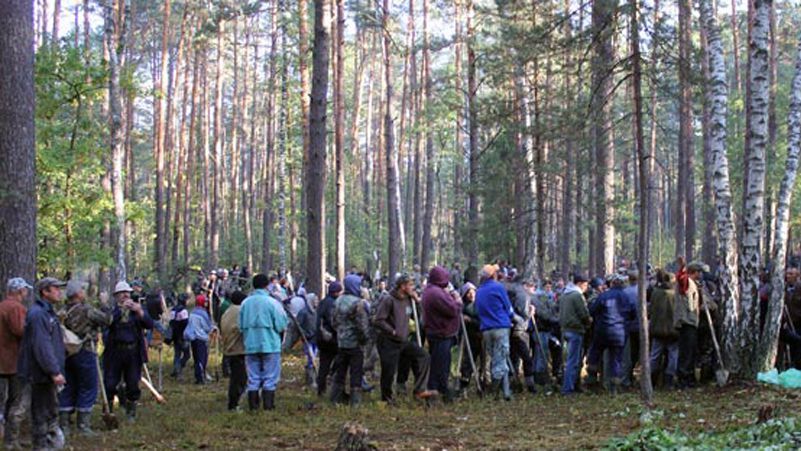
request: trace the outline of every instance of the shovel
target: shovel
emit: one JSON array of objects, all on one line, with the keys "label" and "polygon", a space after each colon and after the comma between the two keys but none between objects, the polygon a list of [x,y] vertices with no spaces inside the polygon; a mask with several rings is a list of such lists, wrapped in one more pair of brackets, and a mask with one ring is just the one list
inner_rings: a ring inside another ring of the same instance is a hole
[{"label": "shovel", "polygon": [[725,386],[729,378],[729,371],[724,367],[724,363],[721,354],[720,349],[712,319],[712,318],[705,300],[703,306],[710,329],[713,342],[720,368],[715,371],[716,382],[719,387]]},{"label": "shovel", "polygon": [[96,366],[97,368],[100,387],[100,391],[102,395],[103,407],[103,411],[102,420],[107,430],[116,430],[119,426],[119,421],[115,415],[111,412],[103,378],[103,374],[98,355],[96,351],[96,345],[94,341],[90,339],[92,351],[95,355]]}]

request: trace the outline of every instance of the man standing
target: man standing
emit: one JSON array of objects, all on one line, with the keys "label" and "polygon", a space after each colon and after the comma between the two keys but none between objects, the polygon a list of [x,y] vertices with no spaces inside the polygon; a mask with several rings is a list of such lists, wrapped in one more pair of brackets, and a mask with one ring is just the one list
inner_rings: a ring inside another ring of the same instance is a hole
[{"label": "man standing", "polygon": [[273,410],[275,406],[275,392],[280,379],[281,367],[281,335],[287,327],[287,318],[282,305],[267,292],[267,288],[270,282],[265,274],[257,274],[253,279],[252,285],[255,291],[243,302],[239,315],[239,327],[243,335],[244,340],[246,365],[248,378],[248,404],[251,411],[257,410],[260,403],[260,390],[263,410]]},{"label": "man standing", "polygon": [[456,338],[461,325],[462,303],[461,299],[453,287],[449,287],[449,273],[444,267],[436,266],[429,271],[428,282],[422,294],[423,322],[431,357],[431,370],[427,389],[442,393],[445,402],[449,402],[451,398],[448,382],[451,364],[451,349],[456,343]]},{"label": "man standing", "polygon": [[678,370],[679,388],[690,388],[695,386],[695,369],[697,346],[697,331],[699,323],[699,312],[700,300],[698,287],[696,281],[700,279],[703,268],[703,264],[692,262],[685,269],[682,265],[677,275],[677,279],[679,295],[676,300],[674,326],[679,332],[679,353]]},{"label": "man standing", "polygon": [[317,380],[317,392],[318,396],[323,396],[326,392],[328,376],[338,352],[336,330],[333,324],[333,317],[335,302],[338,297],[342,294],[343,288],[341,283],[337,281],[332,281],[328,286],[328,294],[321,303],[318,310],[316,320],[316,341],[319,352],[319,362]]},{"label": "man standing", "polygon": [[626,321],[631,320],[636,314],[623,292],[624,276],[613,274],[607,277],[607,283],[611,288],[600,295],[589,305],[588,309],[593,318],[594,325],[593,340],[588,356],[588,373],[590,383],[597,382],[599,367],[603,360],[604,351],[609,351],[611,384],[610,391],[613,395],[617,394],[622,382],[622,354],[625,343],[626,331],[625,327]]},{"label": "man standing", "polygon": [[202,294],[196,297],[195,306],[189,316],[188,323],[183,336],[184,340],[190,343],[194,367],[195,384],[204,385],[206,381],[206,370],[208,362],[208,349],[209,335],[213,328],[212,322],[208,310],[208,302]]},{"label": "man standing", "polygon": [[[639,361],[640,347],[640,331],[639,314],[626,321],[626,341],[624,349],[624,369],[622,385],[628,388],[634,384],[634,370]],[[639,273],[636,269],[628,270],[628,277],[629,285],[623,289],[625,296],[634,312],[639,312],[638,283],[639,277]]]},{"label": "man standing", "polygon": [[59,401],[60,409],[59,418],[62,431],[67,435],[69,431],[72,412],[77,411],[76,425],[79,432],[84,435],[93,435],[91,428],[91,415],[98,393],[98,378],[95,349],[95,344],[98,332],[111,324],[111,314],[91,306],[86,303],[85,291],[82,283],[74,280],[68,283],[66,289],[67,303],[63,312],[63,323],[66,328],[74,333],[83,341],[83,345],[78,353],[68,357],[65,364],[66,385],[59,395]]},{"label": "man standing", "polygon": [[660,371],[659,360],[663,353],[667,354],[667,362],[664,374],[664,381],[667,389],[673,389],[677,369],[679,349],[678,344],[679,333],[674,324],[674,313],[676,298],[673,286],[676,276],[660,269],[656,274],[657,285],[651,290],[648,303],[649,333],[652,341],[650,354],[651,370],[652,374],[656,374]]},{"label": "man standing", "polygon": [[184,332],[188,324],[189,314],[186,305],[189,295],[184,293],[178,296],[177,303],[170,311],[169,322],[170,329],[172,333],[172,338],[174,350],[173,369],[171,376],[180,380],[182,371],[190,357],[190,344],[184,340]]},{"label": "man standing", "polygon": [[367,343],[369,323],[368,314],[365,308],[365,302],[360,298],[361,278],[357,275],[347,275],[344,280],[344,294],[335,301],[333,326],[336,328],[338,345],[337,369],[331,391],[331,401],[336,403],[341,401],[348,372],[350,373],[350,406],[360,405],[361,399],[363,368],[363,352],[362,347]]},{"label": "man standing", "polygon": [[245,352],[244,343],[241,331],[239,327],[239,317],[242,303],[246,297],[244,293],[237,290],[231,294],[231,305],[223,315],[220,324],[223,343],[223,355],[229,359],[231,374],[230,375],[228,393],[228,411],[234,411],[238,409],[239,400],[247,385],[247,374],[245,362]]},{"label": "man standing", "polygon": [[6,289],[6,297],[0,304],[0,435],[3,435],[6,449],[19,448],[19,428],[30,401],[30,386],[17,376],[17,366],[21,343],[24,332],[27,309],[23,303],[27,298],[32,287],[24,279],[17,277],[9,280]]},{"label": "man standing", "polygon": [[573,283],[566,286],[562,295],[559,299],[559,321],[567,351],[567,358],[562,385],[562,395],[569,395],[579,390],[579,380],[580,376],[584,334],[592,322],[584,296],[588,288],[588,279],[580,274],[573,277]]},{"label": "man standing", "polygon": [[45,277],[38,282],[36,289],[38,295],[27,315],[19,362],[19,372],[21,377],[31,384],[31,428],[33,449],[62,449],[64,445],[64,436],[58,424],[58,387],[64,385],[65,349],[59,321],[53,306],[62,300],[62,288],[67,284],[52,277]]},{"label": "man standing", "polygon": [[393,386],[398,367],[402,360],[408,360],[415,377],[415,383],[414,394],[420,399],[424,399],[434,396],[436,392],[426,391],[429,375],[429,357],[423,349],[417,345],[416,341],[410,340],[409,325],[411,313],[411,302],[417,295],[414,285],[414,280],[406,274],[402,274],[396,279],[394,289],[380,298],[373,321],[373,325],[377,333],[377,347],[381,364],[381,392],[382,400],[390,403],[394,403],[393,392]]},{"label": "man standing", "polygon": [[485,265],[479,275],[481,285],[476,294],[476,306],[481,326],[484,349],[491,359],[491,372],[493,391],[497,393],[502,390],[503,396],[506,401],[511,400],[511,390],[509,380],[509,373],[510,369],[507,364],[510,352],[509,337],[514,313],[505,288],[502,284],[497,281],[499,269],[497,265]]},{"label": "man standing", "polygon": [[147,361],[147,355],[145,343],[144,332],[153,328],[153,321],[139,303],[134,302],[131,298],[132,289],[127,282],[121,281],[116,284],[113,294],[115,304],[112,311],[112,322],[104,339],[103,367],[105,388],[111,407],[114,397],[118,395],[117,388],[122,380],[125,384],[125,399],[120,398],[120,402],[124,407],[129,421],[135,421],[136,415],[136,404],[142,394],[139,385],[143,366]]}]

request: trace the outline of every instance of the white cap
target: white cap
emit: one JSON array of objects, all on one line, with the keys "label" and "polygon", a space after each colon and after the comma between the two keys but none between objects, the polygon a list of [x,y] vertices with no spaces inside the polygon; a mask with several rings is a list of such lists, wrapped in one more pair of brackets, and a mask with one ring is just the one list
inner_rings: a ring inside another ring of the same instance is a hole
[{"label": "white cap", "polygon": [[130,293],[134,291],[133,290],[129,284],[125,281],[121,281],[117,283],[113,292],[115,295],[122,292],[126,292]]}]

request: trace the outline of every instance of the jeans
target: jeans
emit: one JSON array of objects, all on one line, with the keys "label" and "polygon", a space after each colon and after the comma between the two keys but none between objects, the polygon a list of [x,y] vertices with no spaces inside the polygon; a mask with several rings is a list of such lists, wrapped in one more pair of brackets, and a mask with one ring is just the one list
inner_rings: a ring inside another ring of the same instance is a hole
[{"label": "jeans", "polygon": [[393,399],[393,386],[399,365],[403,361],[408,362],[415,377],[415,393],[424,391],[428,383],[430,372],[429,355],[413,341],[398,342],[379,335],[376,342],[381,368],[380,383],[382,400],[389,401]]},{"label": "jeans", "polygon": [[31,384],[31,429],[33,450],[37,450],[62,449],[64,445],[64,437],[58,423],[58,403],[57,388],[55,384],[51,383]]},{"label": "jeans", "polygon": [[493,380],[501,380],[510,370],[507,363],[510,354],[509,333],[509,328],[499,328],[483,331],[483,342],[485,351],[490,357],[490,372]]},{"label": "jeans", "polygon": [[80,412],[90,412],[97,399],[98,391],[98,379],[96,359],[96,355],[88,349],[83,349],[76,354],[67,358],[65,364],[65,372],[66,384],[63,390],[59,394],[59,411],[72,412],[76,410]]},{"label": "jeans", "polygon": [[361,383],[363,375],[363,359],[364,357],[362,348],[358,347],[354,348],[339,348],[337,356],[337,370],[334,379],[334,383],[344,388],[348,372],[350,373],[350,387],[354,389],[361,389]]},{"label": "jeans", "polygon": [[574,392],[580,375],[583,346],[583,334],[566,330],[563,334],[563,339],[567,348],[567,357],[562,386],[562,393],[566,394]]},{"label": "jeans", "polygon": [[111,348],[104,353],[103,360],[104,364],[103,371],[103,379],[109,403],[113,403],[114,396],[117,396],[117,388],[121,380],[125,382],[125,396],[127,399],[120,399],[121,404],[125,401],[133,402],[138,401],[141,395],[141,391],[139,387],[141,376],[143,363],[141,358],[139,349],[135,347],[131,349],[123,349]]},{"label": "jeans", "polygon": [[588,366],[591,372],[597,372],[600,363],[602,363],[604,351],[608,351],[610,363],[610,375],[613,383],[620,383],[622,374],[622,359],[624,346],[616,343],[609,342],[602,336],[595,335],[588,356]]},{"label": "jeans", "polygon": [[318,395],[322,395],[326,393],[328,376],[333,373],[333,364],[337,356],[337,350],[336,346],[326,345],[321,345],[319,348],[319,365],[317,379],[318,391]]},{"label": "jeans", "polygon": [[250,354],[246,355],[246,362],[248,383],[247,386],[248,391],[258,391],[261,389],[268,391],[275,391],[280,378],[281,370],[281,355],[279,351],[275,353],[266,353]]},{"label": "jeans", "polygon": [[16,375],[0,375],[0,424],[5,424],[5,441],[7,444],[11,441],[18,439],[20,425],[30,407],[30,385]]},{"label": "jeans", "polygon": [[651,345],[650,360],[652,373],[659,370],[659,359],[663,353],[667,353],[667,363],[665,371],[665,375],[671,376],[675,376],[677,371],[679,351],[678,341],[653,338]]},{"label": "jeans", "polygon": [[194,369],[195,382],[199,384],[205,383],[206,374],[206,370],[208,362],[208,342],[201,340],[191,340],[191,346]]},{"label": "jeans", "polygon": [[681,382],[686,383],[692,382],[695,378],[695,364],[697,348],[697,328],[687,324],[681,326],[679,333],[679,340],[678,345],[679,349],[678,364],[678,375]]},{"label": "jeans", "polygon": [[431,390],[438,390],[446,399],[449,395],[449,386],[448,382],[450,373],[451,361],[451,349],[456,343],[456,337],[441,338],[441,337],[428,336],[430,355],[430,373],[427,387]]},{"label": "jeans", "polygon": [[174,349],[173,368],[174,376],[178,376],[186,365],[191,356],[190,351],[190,343],[182,339],[182,338],[173,342]]},{"label": "jeans", "polygon": [[228,410],[235,410],[238,405],[240,397],[247,387],[248,379],[244,355],[234,355],[232,356],[228,356],[231,370],[228,391]]}]

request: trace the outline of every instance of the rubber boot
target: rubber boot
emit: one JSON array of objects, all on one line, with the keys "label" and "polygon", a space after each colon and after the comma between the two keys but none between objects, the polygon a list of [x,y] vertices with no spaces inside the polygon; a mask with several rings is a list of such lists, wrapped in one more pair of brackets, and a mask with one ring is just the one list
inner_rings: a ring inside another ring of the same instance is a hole
[{"label": "rubber boot", "polygon": [[274,410],[275,408],[274,400],[275,400],[275,390],[263,390],[262,396],[263,408],[265,411]]},{"label": "rubber boot", "polygon": [[126,404],[125,408],[126,412],[126,416],[129,423],[131,423],[135,422],[136,418],[136,402],[134,401],[128,401]]},{"label": "rubber boot", "polygon": [[621,384],[622,383],[620,378],[611,378],[610,383],[610,395],[615,396],[620,392]]},{"label": "rubber boot", "polygon": [[512,397],[510,385],[509,376],[508,374],[505,374],[502,380],[502,385],[503,397],[505,401],[511,401]]},{"label": "rubber boot", "polygon": [[598,373],[597,369],[593,369],[589,368],[588,367],[587,372],[588,375],[586,381],[586,386],[589,388],[595,388],[599,382],[598,377]]},{"label": "rubber boot", "polygon": [[336,404],[341,403],[344,391],[343,386],[335,382],[331,385],[330,399],[331,403]]},{"label": "rubber boot", "polygon": [[535,380],[534,376],[526,376],[525,379],[525,383],[528,391],[532,394],[536,394],[537,392],[536,387]]},{"label": "rubber boot", "polygon": [[673,375],[665,375],[665,386],[666,390],[670,391],[674,390],[675,386],[674,377]]},{"label": "rubber boot", "polygon": [[59,425],[65,437],[70,435],[71,422],[71,416],[72,412],[68,411],[59,411]]},{"label": "rubber boot", "polygon": [[5,428],[3,440],[4,442],[4,446],[6,450],[22,450],[23,448],[20,442],[19,437],[19,431],[20,427],[19,423],[12,420],[7,422]]},{"label": "rubber boot", "polygon": [[351,390],[350,399],[350,406],[353,407],[357,407],[361,404],[362,396],[362,389],[353,387]]},{"label": "rubber boot", "polygon": [[77,428],[79,434],[83,436],[96,436],[95,432],[91,428],[91,412],[84,412],[78,411],[77,416],[76,424]]},{"label": "rubber boot", "polygon": [[248,401],[248,405],[249,411],[256,411],[259,407],[260,402],[259,391],[248,391],[247,393]]},{"label": "rubber boot", "polygon": [[317,384],[315,371],[313,367],[307,367],[306,370],[306,385],[310,387],[313,390],[317,390]]}]

